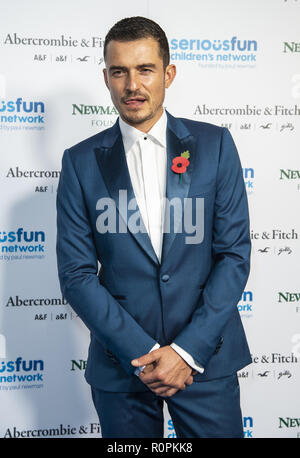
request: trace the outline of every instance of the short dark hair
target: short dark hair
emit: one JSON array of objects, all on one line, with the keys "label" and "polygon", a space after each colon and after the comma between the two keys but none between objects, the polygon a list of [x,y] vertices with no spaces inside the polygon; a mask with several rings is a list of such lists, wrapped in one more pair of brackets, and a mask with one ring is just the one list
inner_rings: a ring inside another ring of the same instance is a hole
[{"label": "short dark hair", "polygon": [[158,42],[160,54],[163,60],[164,69],[169,65],[170,58],[168,41],[165,33],[157,23],[147,18],[139,16],[132,17],[126,18],[119,21],[110,29],[105,38],[104,47],[104,60],[106,57],[107,46],[110,41],[114,40],[123,42],[132,41],[144,38],[153,38]]}]

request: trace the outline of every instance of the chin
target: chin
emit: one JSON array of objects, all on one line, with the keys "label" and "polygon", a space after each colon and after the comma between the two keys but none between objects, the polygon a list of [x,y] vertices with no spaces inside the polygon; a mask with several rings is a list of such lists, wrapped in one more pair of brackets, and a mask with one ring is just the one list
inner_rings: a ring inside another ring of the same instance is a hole
[{"label": "chin", "polygon": [[136,113],[128,113],[130,114],[124,113],[126,114],[123,114],[124,119],[131,123],[138,124],[142,123],[152,118],[153,115],[151,113],[147,115],[148,114]]}]

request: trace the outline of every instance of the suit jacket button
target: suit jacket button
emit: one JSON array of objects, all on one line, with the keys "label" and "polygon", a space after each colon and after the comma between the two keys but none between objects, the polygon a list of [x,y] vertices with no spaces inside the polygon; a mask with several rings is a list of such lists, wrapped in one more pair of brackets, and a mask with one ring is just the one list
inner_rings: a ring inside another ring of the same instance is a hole
[{"label": "suit jacket button", "polygon": [[170,278],[169,275],[165,274],[161,277],[162,281],[167,282],[169,279]]}]

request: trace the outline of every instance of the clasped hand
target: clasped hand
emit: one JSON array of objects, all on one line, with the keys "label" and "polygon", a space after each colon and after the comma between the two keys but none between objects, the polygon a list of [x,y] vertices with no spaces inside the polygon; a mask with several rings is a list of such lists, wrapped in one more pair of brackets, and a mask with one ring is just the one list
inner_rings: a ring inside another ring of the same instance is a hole
[{"label": "clasped hand", "polygon": [[131,361],[131,364],[136,367],[142,366],[146,366],[139,374],[140,379],[157,395],[165,397],[173,396],[178,390],[184,390],[187,385],[191,385],[193,382],[193,376],[198,372],[192,369],[171,346],[165,346],[160,348]]}]

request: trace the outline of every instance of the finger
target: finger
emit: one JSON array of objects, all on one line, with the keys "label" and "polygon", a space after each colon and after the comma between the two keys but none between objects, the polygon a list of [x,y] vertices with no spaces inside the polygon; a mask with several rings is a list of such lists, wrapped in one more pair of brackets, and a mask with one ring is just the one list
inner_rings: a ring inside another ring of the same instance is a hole
[{"label": "finger", "polygon": [[152,363],[158,359],[157,356],[158,355],[154,353],[156,352],[154,351],[151,352],[146,354],[131,361],[131,364],[134,366],[143,366]]},{"label": "finger", "polygon": [[157,383],[162,384],[162,382],[158,376],[155,370],[149,372],[148,373],[140,372],[139,376],[143,382],[144,383],[148,385],[153,383]]},{"label": "finger", "polygon": [[156,388],[153,390],[157,395],[161,395],[160,396],[169,394],[170,389],[173,392],[174,389],[176,393],[179,390],[183,390],[187,387],[186,386],[184,383],[181,387],[181,388],[169,386],[164,386]]},{"label": "finger", "polygon": [[147,383],[147,386],[151,389],[155,389],[161,387],[169,387],[168,385],[162,384],[164,383],[160,381],[160,382]]},{"label": "finger", "polygon": [[191,385],[193,382],[193,378],[191,375],[185,382],[186,385]]},{"label": "finger", "polygon": [[161,392],[160,394],[156,393],[157,394],[162,397],[170,397],[174,395],[178,390],[179,389],[173,388],[169,389],[168,389]]},{"label": "finger", "polygon": [[155,366],[154,364],[148,364],[150,365],[146,365],[142,371],[143,375],[144,374],[148,373],[154,370]]}]

